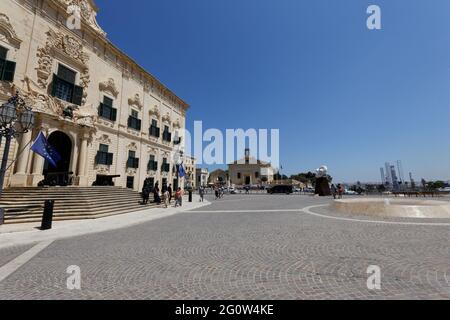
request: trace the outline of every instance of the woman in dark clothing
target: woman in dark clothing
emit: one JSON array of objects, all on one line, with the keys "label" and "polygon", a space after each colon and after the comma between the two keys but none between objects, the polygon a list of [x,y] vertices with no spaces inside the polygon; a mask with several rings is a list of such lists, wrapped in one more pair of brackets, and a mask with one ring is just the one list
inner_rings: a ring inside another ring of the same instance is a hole
[{"label": "woman in dark clothing", "polygon": [[161,202],[160,191],[159,187],[159,183],[157,182],[155,185],[155,186],[153,190],[154,198],[154,202],[158,204],[162,203]]}]

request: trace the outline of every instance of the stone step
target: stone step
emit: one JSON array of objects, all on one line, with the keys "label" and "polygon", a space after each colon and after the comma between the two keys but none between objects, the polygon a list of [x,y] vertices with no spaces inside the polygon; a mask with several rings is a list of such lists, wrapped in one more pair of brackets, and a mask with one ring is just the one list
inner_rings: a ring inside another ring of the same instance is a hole
[{"label": "stone step", "polygon": [[[149,209],[150,208],[157,207],[156,205],[152,204],[145,206],[138,204],[133,205],[121,205],[113,207],[97,209],[92,211],[84,210],[70,210],[70,209],[63,211],[54,211],[54,217],[85,216],[90,216],[110,212],[121,211],[125,210],[134,211],[137,209],[145,208]],[[11,219],[15,219],[26,218],[37,216],[42,217],[43,210],[39,211],[30,211],[26,213],[16,214],[5,214],[5,220]]]},{"label": "stone step", "polygon": [[144,206],[140,205],[141,197],[139,193],[129,189],[116,187],[89,187],[85,188],[71,187],[53,187],[49,188],[17,188],[5,190],[0,200],[0,206],[5,208],[5,223],[17,223],[24,222],[41,221],[42,217],[45,199],[55,200],[54,215],[54,220],[90,219],[105,216],[143,210],[155,207],[155,205]]},{"label": "stone step", "polygon": [[[67,213],[76,213],[80,214],[81,213],[94,214],[100,212],[104,210],[114,210],[117,208],[134,208],[143,206],[137,202],[134,203],[120,203],[113,206],[103,206],[99,205],[99,206],[79,208],[80,207],[66,207],[54,208],[54,215],[63,215]],[[12,216],[21,216],[26,213],[27,214],[37,214],[42,215],[44,207],[36,208],[34,207],[31,209],[22,210],[16,213],[15,211],[5,211],[5,217]]]},{"label": "stone step", "polygon": [[[53,220],[56,221],[69,221],[76,220],[97,219],[110,216],[125,214],[132,212],[136,212],[146,210],[153,208],[158,208],[156,207],[147,207],[141,206],[140,208],[136,208],[133,210],[126,210],[112,211],[108,213],[101,213],[94,215],[81,215],[65,216],[61,217],[56,215]],[[36,222],[41,222],[43,216],[33,216],[28,218],[18,219],[11,219],[5,220],[5,224],[31,223]]]}]

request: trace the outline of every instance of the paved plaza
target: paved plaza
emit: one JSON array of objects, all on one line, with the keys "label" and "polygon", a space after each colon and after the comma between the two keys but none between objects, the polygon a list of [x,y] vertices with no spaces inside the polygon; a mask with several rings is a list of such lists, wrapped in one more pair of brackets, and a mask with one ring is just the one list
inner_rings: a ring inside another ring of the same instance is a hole
[{"label": "paved plaza", "polygon": [[[209,198],[211,205],[122,229],[53,241],[0,283],[0,299],[450,299],[450,221],[440,220],[383,219],[336,214],[325,207],[332,200],[300,195],[230,195],[220,200]],[[32,244],[0,249],[0,267],[29,251]],[[79,266],[81,271],[81,290],[67,290],[67,268],[72,265]],[[381,268],[381,290],[367,289],[367,270],[372,264]]]}]

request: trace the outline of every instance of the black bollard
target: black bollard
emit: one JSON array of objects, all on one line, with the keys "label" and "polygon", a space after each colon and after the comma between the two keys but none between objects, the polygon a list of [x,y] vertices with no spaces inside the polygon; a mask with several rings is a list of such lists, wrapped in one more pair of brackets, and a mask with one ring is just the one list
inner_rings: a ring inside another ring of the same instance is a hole
[{"label": "black bollard", "polygon": [[0,225],[4,224],[4,208],[0,208]]},{"label": "black bollard", "polygon": [[52,228],[52,224],[54,205],[55,200],[46,200],[44,209],[41,227],[41,230],[48,230]]},{"label": "black bollard", "polygon": [[192,190],[189,190],[189,202],[192,202],[193,201],[192,197],[193,198],[192,194]]}]

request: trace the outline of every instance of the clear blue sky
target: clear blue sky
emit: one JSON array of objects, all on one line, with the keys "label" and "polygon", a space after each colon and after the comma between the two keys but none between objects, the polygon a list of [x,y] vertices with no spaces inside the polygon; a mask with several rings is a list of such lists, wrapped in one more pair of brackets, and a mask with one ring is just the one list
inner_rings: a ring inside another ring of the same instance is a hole
[{"label": "clear blue sky", "polygon": [[[312,170],[323,164],[329,165],[330,173],[339,181],[380,181],[379,169],[387,161],[403,160],[405,174],[412,170],[416,179],[450,179],[450,1],[445,0],[140,0],[95,0],[100,8],[98,20],[113,42],[191,105],[188,117],[188,129],[195,120],[203,120],[205,128],[280,128],[282,173],[294,173]],[[372,3],[382,8],[382,31],[369,31],[366,27],[366,9]]]}]

